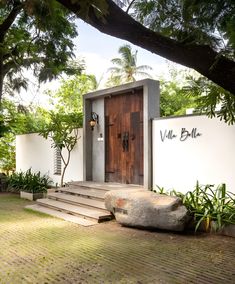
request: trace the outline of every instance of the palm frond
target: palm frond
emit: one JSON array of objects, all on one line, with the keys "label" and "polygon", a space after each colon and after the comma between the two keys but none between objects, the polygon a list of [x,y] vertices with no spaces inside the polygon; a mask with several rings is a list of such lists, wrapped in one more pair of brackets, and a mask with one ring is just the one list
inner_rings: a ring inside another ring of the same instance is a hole
[{"label": "palm frond", "polygon": [[138,71],[150,70],[149,71],[153,70],[152,67],[151,67],[147,65],[140,65],[142,66],[137,66],[136,69]]},{"label": "palm frond", "polygon": [[114,58],[110,61],[115,65],[107,70],[112,73],[109,79],[109,85],[112,80],[115,85],[117,85],[117,82],[122,83],[132,82],[136,81],[136,76],[141,75],[139,76],[146,77],[152,77],[148,73],[143,71],[152,70],[151,66],[145,65],[137,66],[137,56],[138,52],[136,49],[134,52],[129,44],[125,44],[119,48],[118,52],[120,55],[120,57]]}]

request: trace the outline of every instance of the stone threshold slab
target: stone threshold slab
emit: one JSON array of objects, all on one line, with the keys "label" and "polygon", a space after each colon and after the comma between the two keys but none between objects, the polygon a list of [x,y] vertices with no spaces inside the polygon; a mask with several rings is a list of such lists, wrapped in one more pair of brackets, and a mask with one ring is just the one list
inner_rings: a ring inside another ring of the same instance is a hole
[{"label": "stone threshold slab", "polygon": [[87,219],[72,215],[49,208],[36,204],[34,205],[30,205],[25,207],[26,209],[30,209],[34,211],[39,212],[50,215],[54,217],[58,218],[80,225],[84,226],[88,226],[97,225],[98,223],[98,222]]},{"label": "stone threshold slab", "polygon": [[127,189],[125,190],[132,189],[143,189],[143,186],[141,185],[129,184],[125,184],[108,182],[104,182],[86,181],[76,181],[68,183],[71,186],[77,186],[89,188],[98,189],[107,191],[114,190]]},{"label": "stone threshold slab", "polygon": [[77,206],[62,202],[50,199],[38,199],[37,202],[40,205],[54,209],[59,211],[63,211],[66,213],[70,213],[70,214],[82,216],[100,221],[103,220],[111,218],[111,213],[107,211],[95,209],[92,208],[92,209],[84,207]]}]

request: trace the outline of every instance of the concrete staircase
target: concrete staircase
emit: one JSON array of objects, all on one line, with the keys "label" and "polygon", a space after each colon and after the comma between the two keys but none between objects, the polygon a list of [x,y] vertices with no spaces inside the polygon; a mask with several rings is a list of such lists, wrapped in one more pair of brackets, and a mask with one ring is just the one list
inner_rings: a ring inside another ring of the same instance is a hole
[{"label": "concrete staircase", "polygon": [[94,225],[101,222],[111,220],[113,217],[111,213],[105,209],[104,200],[104,195],[108,190],[113,189],[119,189],[123,187],[116,184],[110,184],[90,182],[71,182],[68,187],[59,188],[54,192],[50,192],[47,194],[47,198],[42,199],[38,199],[36,204],[27,206],[25,207],[27,208],[44,213],[72,222],[85,226],[89,226]]}]

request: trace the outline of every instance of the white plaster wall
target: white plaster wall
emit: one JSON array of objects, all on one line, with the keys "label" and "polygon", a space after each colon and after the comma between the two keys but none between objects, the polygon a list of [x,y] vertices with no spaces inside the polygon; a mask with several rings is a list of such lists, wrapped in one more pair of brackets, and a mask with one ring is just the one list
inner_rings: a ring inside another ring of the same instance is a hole
[{"label": "white plaster wall", "polygon": [[[47,173],[52,179],[55,184],[60,182],[61,175],[54,175],[54,150],[51,146],[53,142],[49,139],[47,140],[35,133],[34,134],[16,135],[16,171],[25,171],[31,168],[33,172],[41,171],[42,175],[43,174]],[[65,173],[64,182],[74,181],[78,181],[83,180],[83,152],[82,133],[82,129],[79,129],[78,141],[75,147],[71,153],[71,158],[70,163]]]},{"label": "white plaster wall", "polygon": [[[197,180],[202,184],[215,184],[226,183],[228,190],[235,193],[235,125],[230,126],[215,118],[210,119],[205,116],[188,116],[186,117],[179,117],[164,119],[157,119],[153,121],[153,188],[157,185],[169,189],[176,189],[177,191],[186,192],[194,188]],[[194,128],[197,128],[197,132],[202,134],[196,138],[188,137],[184,142],[180,141],[181,131],[183,127],[190,131]],[[171,139],[165,138],[164,143],[162,139],[166,130],[172,130],[177,137]]]},{"label": "white plaster wall", "polygon": [[[104,182],[105,180],[105,154],[104,156],[105,150],[105,143],[104,138],[105,140],[105,131],[104,110],[104,100],[103,98],[101,99],[97,99],[93,101],[92,102],[92,111],[98,114],[99,116],[99,124],[95,126],[93,131],[92,132],[92,180],[95,181],[100,182]],[[101,137],[102,135],[102,139],[100,139]]]}]

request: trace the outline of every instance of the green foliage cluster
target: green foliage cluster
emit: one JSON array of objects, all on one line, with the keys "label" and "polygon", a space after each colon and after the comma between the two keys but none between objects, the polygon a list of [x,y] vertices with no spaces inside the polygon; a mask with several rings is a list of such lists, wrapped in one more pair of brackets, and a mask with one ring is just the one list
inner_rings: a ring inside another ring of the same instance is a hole
[{"label": "green foliage cluster", "polygon": [[56,78],[63,72],[70,75],[81,71],[81,66],[74,66],[68,62],[74,56],[73,52],[74,46],[72,39],[77,36],[75,21],[76,16],[71,14],[60,4],[56,0],[44,1],[25,1],[21,0],[13,1],[0,1],[0,2],[0,26],[1,30],[0,43],[0,64],[2,72],[0,78],[0,101],[1,101],[3,81],[6,89],[4,90],[18,91],[22,88],[27,88],[27,84],[28,80],[22,74],[25,69],[32,69],[34,74],[40,82]]},{"label": "green foliage cluster", "polygon": [[226,185],[224,184],[219,185],[215,190],[214,185],[210,185],[200,186],[198,182],[193,192],[187,192],[183,198],[183,203],[188,209],[191,215],[193,215],[196,225],[195,229],[196,231],[204,220],[206,226],[206,230],[210,229],[210,226],[212,226],[214,230],[220,230],[225,225],[231,224],[235,224],[235,194],[231,193],[226,190]]},{"label": "green foliage cluster", "polygon": [[41,172],[33,173],[31,169],[30,169],[25,172],[16,172],[9,176],[8,181],[8,190],[12,192],[18,192],[23,191],[33,193],[42,193],[47,191],[47,187],[48,189],[52,183],[51,179],[46,175],[41,175]]},{"label": "green foliage cluster", "polygon": [[160,111],[161,117],[182,115],[186,115],[186,110],[192,108],[197,110],[197,104],[194,96],[190,94],[186,94],[184,87],[187,83],[187,79],[190,73],[193,78],[193,72],[184,69],[182,70],[177,70],[173,67],[169,66],[169,71],[170,77],[168,80],[160,79]]},{"label": "green foliage cluster", "polygon": [[227,190],[225,184],[221,184],[216,188],[214,188],[214,185],[209,185],[202,186],[197,182],[195,189],[193,191],[189,191],[185,194],[178,192],[174,190],[168,191],[161,187],[154,191],[160,194],[165,194],[180,197],[183,203],[187,208],[195,223],[195,231],[197,231],[201,224],[205,222],[205,229],[208,230],[210,229],[215,231],[220,230],[226,225],[235,224],[235,195]]},{"label": "green foliage cluster", "polygon": [[77,113],[82,112],[83,108],[83,95],[98,88],[98,83],[94,75],[89,75],[84,73],[82,74],[73,76],[68,79],[61,80],[61,84],[58,90],[54,92],[48,90],[47,94],[50,98],[50,104],[53,105],[58,112],[69,113]]},{"label": "green foliage cluster", "polygon": [[0,169],[8,173],[11,171],[14,171],[15,167],[15,137],[14,135],[10,133],[6,133],[1,139],[0,137]]},{"label": "green foliage cluster", "polygon": [[75,129],[82,127],[83,119],[83,114],[81,113],[73,113],[67,114],[59,113],[51,111],[49,114],[50,115],[50,119],[49,123],[45,124],[44,125],[39,133],[41,133],[39,134],[45,138],[45,139],[52,138],[53,142],[53,147],[56,148],[62,149],[65,147],[69,149],[70,150],[75,145],[77,141],[77,137],[73,136],[72,133],[73,133]]},{"label": "green foliage cluster", "polygon": [[2,190],[2,192],[6,191],[7,187],[7,183],[8,183],[7,179],[8,179],[6,174],[0,172],[0,193]]},{"label": "green foliage cluster", "polygon": [[46,122],[48,119],[45,111],[39,108],[35,110],[31,107],[25,107],[21,105],[17,105],[12,101],[5,99],[2,102],[2,107],[0,111],[0,169],[8,173],[15,170],[15,135],[29,133],[38,132]]},{"label": "green foliage cluster", "polygon": [[204,77],[195,78],[189,75],[187,83],[184,87],[184,91],[187,97],[194,98],[195,106],[197,112],[204,113],[210,118],[214,117],[218,117],[219,119],[224,121],[228,124],[235,124],[235,96],[221,87]]},{"label": "green foliage cluster", "polygon": [[132,16],[139,21],[152,30],[185,44],[190,44],[209,45],[215,50],[228,56],[234,58],[235,52],[235,4],[233,0],[225,0],[221,1],[213,0],[143,0],[135,0],[132,6]]},{"label": "green foliage cluster", "polygon": [[221,87],[204,77],[200,76],[195,72],[183,70],[178,71],[173,68],[170,68],[170,81],[161,80],[160,89],[161,87],[160,108],[161,116],[181,115],[185,115],[187,109],[193,109],[193,113],[202,114],[206,114],[210,118],[217,117],[228,124],[235,124],[235,96]]},{"label": "green foliage cluster", "polygon": [[31,133],[38,132],[47,119],[46,112],[42,109],[34,106],[30,106],[26,107],[22,105],[14,103],[11,99],[3,99],[0,111],[0,127],[2,124],[3,128],[2,135],[7,132],[11,132],[15,135],[20,134]]}]

